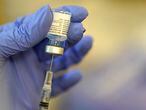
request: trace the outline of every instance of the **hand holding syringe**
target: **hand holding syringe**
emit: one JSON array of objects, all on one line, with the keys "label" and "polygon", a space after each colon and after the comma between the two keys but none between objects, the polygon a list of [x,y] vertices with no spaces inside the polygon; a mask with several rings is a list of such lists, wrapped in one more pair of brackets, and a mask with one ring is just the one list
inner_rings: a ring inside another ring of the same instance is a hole
[{"label": "hand holding syringe", "polygon": [[[33,14],[22,17],[10,23],[0,26],[0,42],[1,40],[0,47],[0,70],[2,78],[1,79],[0,94],[1,98],[6,100],[0,100],[0,106],[3,107],[3,110],[22,110],[26,109],[33,110],[39,110],[40,95],[42,88],[45,76],[44,71],[49,70],[48,65],[50,65],[50,55],[46,55],[45,50],[44,52],[45,45],[48,40],[45,36],[49,29],[52,23],[52,9],[47,5],[46,5]],[[84,57],[90,49],[92,44],[92,40],[90,36],[82,38],[85,30],[82,25],[82,21],[87,17],[88,13],[86,9],[82,7],[78,6],[63,6],[54,10],[62,10],[70,12],[72,16],[71,19],[71,23],[68,34],[68,39],[66,40],[65,51],[63,56],[55,57],[53,65],[53,72],[57,72],[68,68],[73,65],[80,62]],[[56,96],[66,91],[75,85],[80,81],[81,77],[80,71],[73,70],[61,75],[58,77],[53,77],[53,81],[51,97]]]}]

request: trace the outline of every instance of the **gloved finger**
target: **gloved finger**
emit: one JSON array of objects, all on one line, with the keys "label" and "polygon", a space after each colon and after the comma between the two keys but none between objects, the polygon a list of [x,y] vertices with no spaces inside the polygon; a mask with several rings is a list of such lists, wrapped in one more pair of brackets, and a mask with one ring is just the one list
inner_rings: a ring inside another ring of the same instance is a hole
[{"label": "gloved finger", "polygon": [[74,45],[79,41],[80,41],[83,36],[84,31],[85,33],[85,29],[82,24],[82,23],[71,23],[68,33],[68,38],[66,42],[65,47],[66,49]]},{"label": "gloved finger", "polygon": [[[88,52],[91,49],[92,45],[92,38],[88,36],[89,37],[83,37],[83,39],[74,46],[71,48],[70,48],[67,50],[66,51],[63,56],[56,57],[54,60],[53,67],[53,71],[55,72],[66,69],[71,66],[80,62]],[[45,70],[49,69],[50,61],[50,60],[46,62],[44,62],[46,63],[42,65]]]},{"label": "gloved finger", "polygon": [[26,17],[22,20],[23,22],[16,23],[18,22],[16,21],[15,23],[17,24],[16,27],[6,32],[1,32],[0,35],[0,53],[0,57],[8,57],[17,53],[21,51],[24,51],[35,45],[45,38],[45,36],[47,33],[51,25],[53,17],[52,12],[49,6],[46,6],[42,8],[35,13],[31,15]]},{"label": "gloved finger", "polygon": [[52,93],[51,95],[54,96],[59,95],[61,93],[66,91],[75,85],[80,81],[82,77],[79,71],[74,71],[76,70],[72,71],[71,71],[66,74],[65,74],[62,76],[53,80]]},{"label": "gloved finger", "polygon": [[88,16],[88,12],[84,7],[78,6],[63,6],[54,10],[59,11],[67,11],[71,13],[72,15],[71,21],[74,22],[81,22]]}]

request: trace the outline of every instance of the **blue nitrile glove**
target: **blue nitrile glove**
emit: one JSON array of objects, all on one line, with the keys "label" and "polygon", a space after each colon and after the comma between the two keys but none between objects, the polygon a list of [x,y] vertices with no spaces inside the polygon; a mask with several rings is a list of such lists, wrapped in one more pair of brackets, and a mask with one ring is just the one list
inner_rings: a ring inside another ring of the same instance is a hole
[{"label": "blue nitrile glove", "polygon": [[[47,39],[45,37],[51,25],[52,21],[52,12],[49,6],[45,6],[35,13],[31,15],[20,18],[13,22],[0,27],[0,108],[3,110],[38,110],[39,103],[40,99],[40,95],[44,80],[45,76],[45,72],[49,67],[50,59],[50,55],[45,53],[45,47]],[[68,39],[66,42],[66,50],[63,56],[56,57],[54,61],[53,67],[53,71],[56,72],[66,69],[72,65],[80,62],[90,49],[92,45],[92,41],[91,37],[87,37],[82,38],[85,30],[81,23],[88,15],[87,10],[81,7],[75,6],[64,6],[56,10],[64,10],[68,11],[72,13],[71,23],[68,35]],[[68,73],[53,79],[53,88],[52,97],[68,89],[77,83],[81,78],[80,71],[70,71]]]}]

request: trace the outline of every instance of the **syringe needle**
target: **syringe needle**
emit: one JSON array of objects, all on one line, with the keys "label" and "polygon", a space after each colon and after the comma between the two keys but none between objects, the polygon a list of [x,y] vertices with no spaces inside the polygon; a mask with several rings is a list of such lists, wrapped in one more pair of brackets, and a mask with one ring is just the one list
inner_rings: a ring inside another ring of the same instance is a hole
[{"label": "syringe needle", "polygon": [[49,71],[52,71],[53,62],[54,58],[54,55],[52,55],[50,65],[50,67]]}]

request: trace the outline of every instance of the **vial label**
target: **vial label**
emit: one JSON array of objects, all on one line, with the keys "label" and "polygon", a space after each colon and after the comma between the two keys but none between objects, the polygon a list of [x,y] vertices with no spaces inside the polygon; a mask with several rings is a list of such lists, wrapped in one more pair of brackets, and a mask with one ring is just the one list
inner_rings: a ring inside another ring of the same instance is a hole
[{"label": "vial label", "polygon": [[48,38],[54,39],[59,41],[63,41],[67,39],[67,34],[69,27],[70,23],[71,15],[72,14],[68,13],[62,11],[60,12],[53,12],[54,18],[52,24],[48,33],[49,34],[56,35],[51,37],[51,36]]}]

